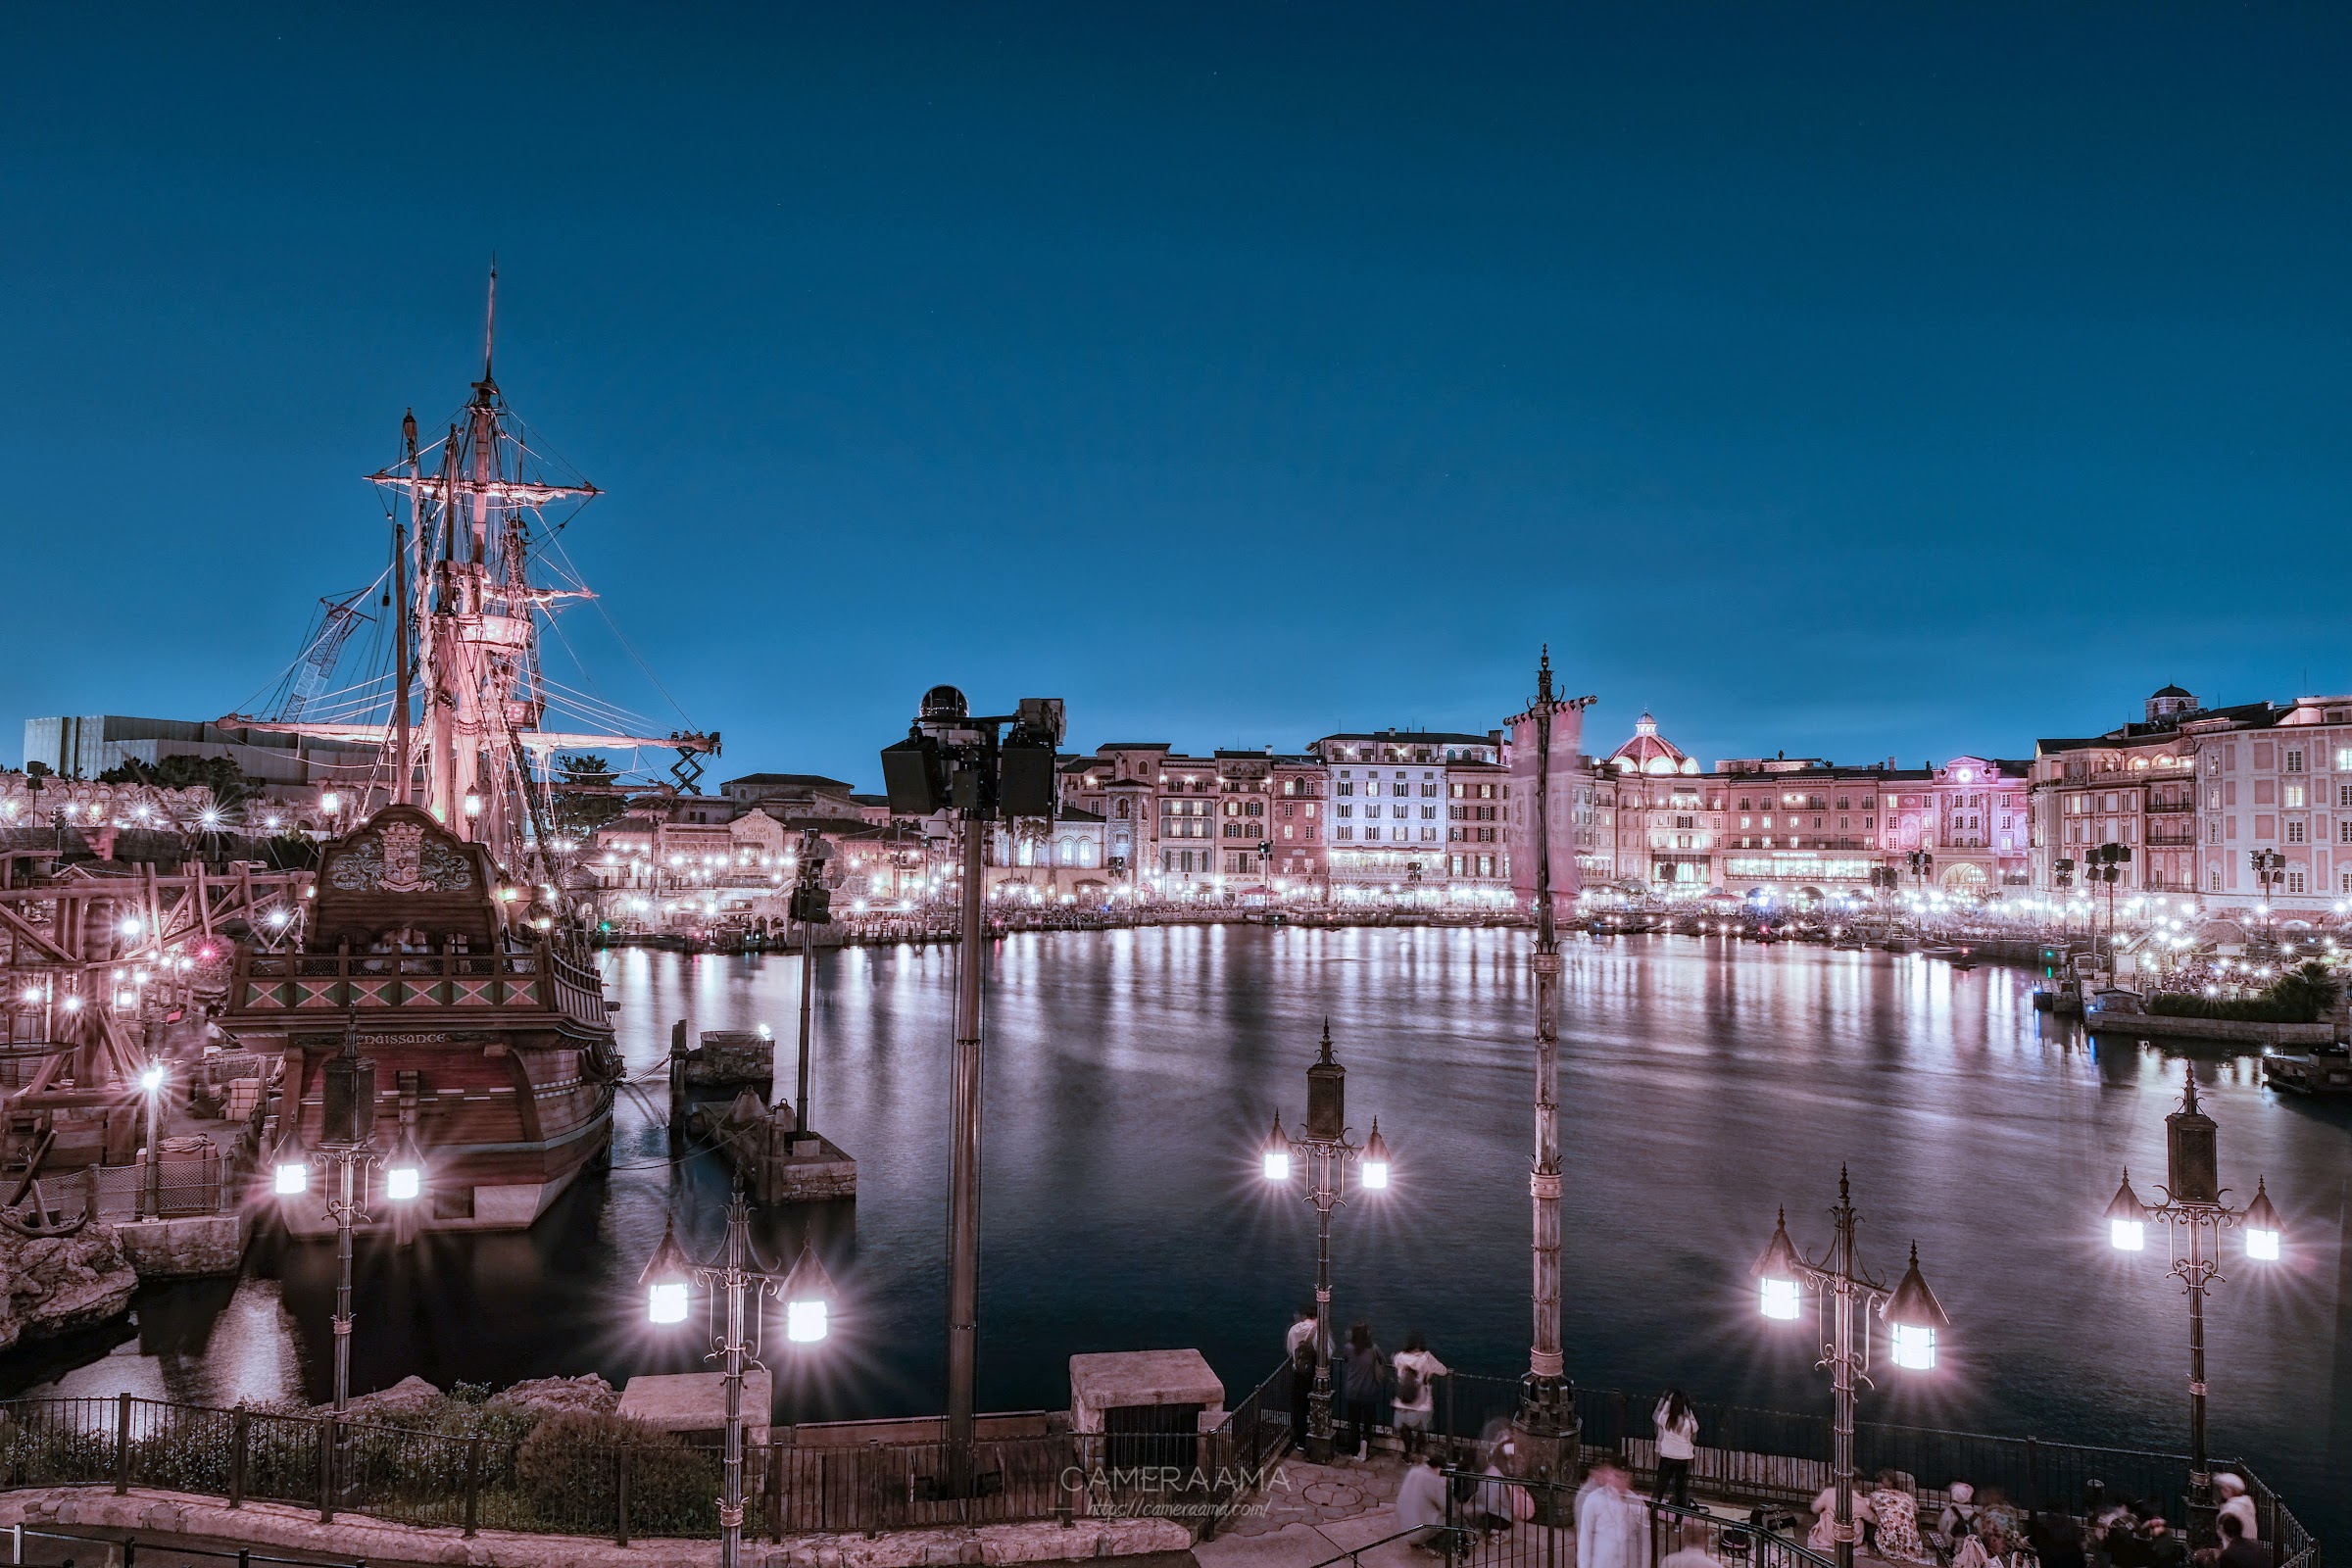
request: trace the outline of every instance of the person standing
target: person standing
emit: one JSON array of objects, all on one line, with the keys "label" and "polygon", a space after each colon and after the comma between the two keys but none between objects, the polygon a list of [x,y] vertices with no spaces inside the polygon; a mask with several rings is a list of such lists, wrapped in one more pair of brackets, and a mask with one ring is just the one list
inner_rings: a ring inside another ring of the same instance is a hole
[{"label": "person standing", "polygon": [[1376,1423],[1388,1371],[1386,1356],[1374,1340],[1370,1324],[1359,1320],[1350,1327],[1348,1347],[1336,1369],[1342,1376],[1348,1430],[1344,1447],[1359,1460],[1368,1458],[1369,1438]]},{"label": "person standing", "polygon": [[1612,1456],[1596,1461],[1592,1471],[1596,1484],[1587,1491],[1577,1508],[1575,1560],[1578,1568],[1644,1568],[1647,1554],[1646,1511],[1641,1501],[1631,1494],[1630,1473],[1621,1460]]},{"label": "person standing", "polygon": [[1311,1398],[1316,1373],[1320,1363],[1311,1332],[1307,1336],[1294,1341],[1289,1364],[1291,1392],[1292,1435],[1294,1449],[1301,1453],[1306,1450],[1311,1411]]},{"label": "person standing", "polygon": [[2249,1543],[2260,1543],[2256,1507],[2242,1476],[2230,1471],[2220,1471],[2213,1476],[2213,1488],[2221,1499],[2218,1508],[2218,1516],[2233,1516],[2239,1520],[2242,1538]]},{"label": "person standing", "polygon": [[1434,1416],[1435,1397],[1434,1379],[1448,1375],[1450,1370],[1428,1349],[1424,1336],[1417,1331],[1408,1336],[1403,1349],[1394,1359],[1393,1421],[1408,1457],[1419,1453]]},{"label": "person standing", "polygon": [[1653,1413],[1656,1433],[1657,1470],[1655,1493],[1658,1499],[1686,1509],[1690,1508],[1690,1473],[1694,1456],[1698,1422],[1684,1393],[1678,1388],[1669,1389]]},{"label": "person standing", "polygon": [[[1294,1321],[1286,1335],[1286,1355],[1295,1356],[1301,1344],[1313,1341],[1316,1337],[1317,1314],[1313,1306],[1301,1306],[1295,1314]],[[1317,1349],[1320,1354],[1324,1347],[1317,1346]]]}]

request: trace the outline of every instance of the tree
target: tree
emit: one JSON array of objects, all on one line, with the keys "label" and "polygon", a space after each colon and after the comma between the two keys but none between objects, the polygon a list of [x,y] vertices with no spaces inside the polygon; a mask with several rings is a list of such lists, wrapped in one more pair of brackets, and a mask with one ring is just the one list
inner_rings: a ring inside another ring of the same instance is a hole
[{"label": "tree", "polygon": [[567,754],[555,758],[556,777],[553,785],[555,827],[567,836],[584,839],[597,828],[622,814],[627,802],[617,787],[617,774],[606,759],[590,754]]},{"label": "tree", "polygon": [[165,789],[209,788],[216,806],[227,810],[260,793],[261,783],[244,774],[233,759],[173,755],[153,763],[132,760],[99,774],[98,783],[136,784]]}]

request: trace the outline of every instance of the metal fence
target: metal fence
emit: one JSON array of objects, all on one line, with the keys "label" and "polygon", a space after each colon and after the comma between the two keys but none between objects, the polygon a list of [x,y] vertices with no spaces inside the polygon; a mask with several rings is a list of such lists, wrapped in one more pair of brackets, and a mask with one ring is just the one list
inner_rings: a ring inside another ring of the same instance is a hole
[{"label": "metal fence", "polygon": [[10,1568],[58,1568],[94,1559],[123,1568],[367,1568],[367,1559],[266,1552],[249,1548],[225,1549],[141,1543],[132,1535],[114,1536],[36,1528],[19,1524],[0,1532]]},{"label": "metal fence", "polygon": [[[1578,1552],[1565,1534],[1573,1524],[1574,1487],[1501,1480],[1468,1468],[1447,1471],[1447,1526],[1429,1545],[1444,1551],[1450,1568],[1572,1568]],[[1706,1552],[1726,1568],[1834,1568],[1830,1560],[1791,1537],[1750,1523],[1643,1500],[1643,1562],[1653,1568],[1676,1550],[1688,1548]]]},{"label": "metal fence", "polygon": [[[343,1510],[425,1528],[607,1535],[615,1540],[714,1536],[721,1466],[716,1444],[673,1438],[616,1440],[611,1426],[565,1417],[452,1432],[267,1410],[181,1405],[122,1396],[113,1399],[30,1398],[0,1402],[0,1489],[76,1485],[138,1487],[318,1508],[323,1520]],[[1039,1433],[978,1440],[962,1454],[942,1440],[750,1444],[745,1455],[746,1524],[772,1539],[810,1533],[868,1534],[906,1528],[1152,1515],[1212,1531],[1293,1444],[1298,1393],[1287,1363],[1239,1400],[1213,1429]],[[2131,1500],[2185,1523],[2186,1461],[2183,1456],[1867,1423],[1855,1431],[1856,1469],[1865,1476],[1891,1469],[1912,1477],[1924,1514],[1941,1506],[1954,1480],[2002,1491],[2022,1508],[2088,1515],[2104,1503]],[[1716,1497],[1755,1505],[1805,1505],[1830,1482],[1828,1417],[1702,1403],[1692,1485]],[[1516,1382],[1458,1374],[1439,1380],[1430,1436],[1454,1467],[1475,1473],[1518,1405]],[[1644,1479],[1655,1467],[1650,1406],[1609,1390],[1576,1391],[1587,1453],[1614,1451]],[[2320,1548],[2281,1499],[2249,1473],[2263,1539],[2279,1568],[2319,1568]],[[1803,1568],[1758,1537],[1733,1568]],[[1387,1427],[1393,1411],[1362,1412]]]}]

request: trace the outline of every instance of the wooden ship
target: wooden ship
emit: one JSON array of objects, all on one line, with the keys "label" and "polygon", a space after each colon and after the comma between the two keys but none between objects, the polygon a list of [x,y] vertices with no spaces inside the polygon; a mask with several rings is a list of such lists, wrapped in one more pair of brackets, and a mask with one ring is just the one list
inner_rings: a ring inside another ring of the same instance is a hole
[{"label": "wooden ship", "polygon": [[[542,548],[598,490],[554,466],[508,408],[491,373],[496,276],[493,270],[482,375],[444,437],[420,448],[414,414],[403,420],[400,461],[368,477],[386,498],[392,547],[381,589],[391,614],[390,666],[337,687],[342,699],[220,722],[373,746],[369,776],[352,783],[348,829],[328,838],[295,941],[240,948],[220,1025],[242,1045],[283,1060],[278,1136],[315,1150],[323,1128],[323,1065],[350,1041],[374,1063],[376,1142],[413,1137],[425,1172],[416,1219],[424,1229],[519,1229],[533,1222],[578,1176],[608,1160],[619,1062],[599,967],[586,936],[592,908],[580,837],[562,825],[563,757],[595,753],[676,752],[671,775],[690,789],[719,738],[683,729],[660,736],[617,729],[613,711],[550,679],[541,664],[540,624],[564,601],[591,597],[576,578],[545,585],[537,572]],[[330,1228],[318,1201],[284,1203],[286,1224],[299,1235]]]}]

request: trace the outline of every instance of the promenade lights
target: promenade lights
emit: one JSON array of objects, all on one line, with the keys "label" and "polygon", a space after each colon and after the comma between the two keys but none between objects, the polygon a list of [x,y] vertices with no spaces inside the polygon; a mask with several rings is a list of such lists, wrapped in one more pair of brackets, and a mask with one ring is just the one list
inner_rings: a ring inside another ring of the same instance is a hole
[{"label": "promenade lights", "polygon": [[2245,1231],[2245,1255],[2254,1262],[2276,1262],[2281,1257],[2284,1226],[2260,1178],[2254,1198],[2242,1210],[2227,1204],[2219,1178],[2218,1126],[2199,1106],[2192,1067],[2184,1069],[2184,1092],[2180,1108],[2167,1116],[2167,1179],[2159,1204],[2140,1206],[2127,1180],[2107,1211],[2111,1243],[2122,1251],[2143,1250],[2145,1222],[2162,1225],[2169,1240],[2170,1274],[2180,1281],[2189,1306],[2190,1485],[2191,1538],[2199,1544],[2210,1544],[2215,1509],[2211,1469],[2207,1454],[2204,1304],[2209,1286],[2222,1280],[2220,1232],[2235,1226]]},{"label": "promenade lights", "polygon": [[462,807],[464,814],[468,818],[477,818],[481,815],[483,808],[483,800],[477,788],[469,785],[464,794]]},{"label": "promenade lights", "polygon": [[1345,1068],[1335,1057],[1327,1019],[1318,1058],[1307,1067],[1308,1099],[1303,1132],[1286,1135],[1278,1111],[1273,1130],[1261,1151],[1260,1172],[1268,1184],[1288,1189],[1294,1169],[1302,1165],[1306,1189],[1301,1195],[1317,1213],[1316,1322],[1316,1370],[1309,1397],[1308,1457],[1316,1463],[1329,1462],[1333,1443],[1332,1395],[1329,1353],[1333,1341],[1330,1275],[1332,1214],[1347,1200],[1348,1167],[1356,1165],[1362,1190],[1384,1192],[1391,1186],[1392,1162],[1387,1143],[1376,1127],[1360,1147],[1348,1134],[1345,1115]]},{"label": "promenade lights", "polygon": [[1835,1497],[1833,1536],[1838,1568],[1852,1568],[1858,1532],[1854,1514],[1854,1409],[1857,1386],[1869,1383],[1871,1336],[1867,1314],[1874,1305],[1888,1331],[1888,1358],[1900,1369],[1925,1372],[1936,1367],[1939,1343],[1950,1322],[1919,1270],[1916,1244],[1912,1246],[1907,1272],[1891,1291],[1861,1266],[1856,1250],[1857,1213],[1852,1204],[1847,1174],[1841,1166],[1838,1201],[1830,1211],[1834,1227],[1832,1244],[1819,1259],[1809,1259],[1788,1237],[1784,1210],[1773,1235],[1750,1272],[1759,1284],[1759,1309],[1768,1320],[1792,1321],[1798,1317],[1802,1294],[1808,1289],[1817,1296],[1823,1317],[1820,1365],[1831,1372],[1834,1407],[1832,1469]]},{"label": "promenade lights", "polygon": [[2131,1185],[2127,1168],[2117,1193],[2106,1211],[2111,1247],[2121,1251],[2139,1251],[2145,1249],[2145,1234],[2148,1211]]},{"label": "promenade lights", "polygon": [[742,1407],[744,1372],[758,1356],[763,1320],[760,1300],[772,1296],[785,1301],[786,1340],[802,1347],[821,1342],[828,1336],[833,1284],[813,1249],[806,1244],[790,1273],[780,1274],[760,1256],[750,1238],[747,1201],[738,1184],[729,1202],[725,1240],[719,1252],[706,1263],[694,1263],[675,1240],[674,1225],[665,1218],[664,1235],[638,1283],[646,1291],[649,1320],[662,1327],[686,1321],[697,1286],[711,1294],[713,1353],[724,1364],[725,1415],[721,1491],[718,1502],[721,1568],[739,1568],[744,1503],[743,1470],[745,1418]]}]

